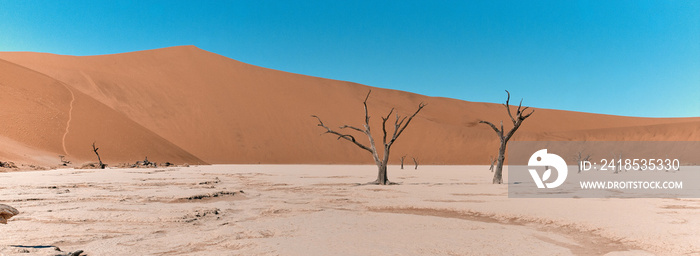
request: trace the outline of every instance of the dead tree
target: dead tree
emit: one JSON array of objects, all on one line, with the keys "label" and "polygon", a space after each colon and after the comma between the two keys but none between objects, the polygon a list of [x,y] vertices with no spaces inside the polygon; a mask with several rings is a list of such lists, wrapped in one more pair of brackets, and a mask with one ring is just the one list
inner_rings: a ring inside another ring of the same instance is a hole
[{"label": "dead tree", "polygon": [[401,169],[404,169],[404,160],[406,157],[406,155],[405,155],[401,157],[400,160],[401,165]]},{"label": "dead tree", "polygon": [[98,165],[99,163],[99,168],[101,169],[105,169],[105,164],[102,163],[104,162],[102,162],[98,152],[99,148],[96,148],[95,143],[96,142],[93,142],[92,147],[94,152],[97,156],[99,162]]},{"label": "dead tree", "polygon": [[531,116],[534,112],[534,109],[528,114],[523,114],[529,107],[521,108],[522,104],[522,100],[521,100],[516,113],[515,117],[512,115],[510,105],[509,106],[510,93],[506,90],[508,96],[505,104],[504,105],[511,120],[513,124],[513,126],[509,132],[505,133],[503,126],[503,122],[501,120],[500,129],[496,127],[493,123],[487,121],[481,120],[480,122],[488,125],[496,132],[500,140],[500,145],[499,149],[496,169],[493,178],[493,184],[502,184],[502,169],[504,162],[507,143],[511,139],[513,135],[521,125],[524,120]]},{"label": "dead tree", "polygon": [[578,169],[578,173],[581,173],[582,169],[582,161],[589,161],[591,156],[590,154],[589,154],[584,157],[582,152],[580,151],[575,155],[575,159],[577,163]]},{"label": "dead tree", "polygon": [[394,125],[394,131],[390,138],[387,141],[387,131],[386,124],[391,115],[394,111],[393,107],[386,117],[382,117],[382,129],[383,133],[382,142],[384,152],[382,158],[379,157],[378,151],[375,145],[375,141],[370,130],[370,117],[368,113],[367,102],[371,92],[371,89],[363,102],[365,114],[363,129],[353,126],[345,125],[340,127],[339,129],[350,129],[361,133],[367,136],[369,140],[369,147],[357,141],[355,137],[349,134],[341,133],[330,128],[325,125],[317,115],[311,115],[319,121],[318,126],[323,127],[327,131],[324,133],[329,133],[338,136],[338,140],[343,139],[351,142],[362,149],[368,151],[372,156],[378,168],[378,178],[369,184],[378,184],[385,185],[389,184],[387,173],[387,166],[391,147],[398,138],[403,132],[412,120],[412,119],[427,105],[421,102],[417,110],[409,117],[404,116],[402,119],[397,113]]},{"label": "dead tree", "polygon": [[610,160],[613,162],[609,163],[613,165],[614,172],[612,173],[617,174],[621,171],[623,165],[621,160],[619,163],[621,164],[617,165],[616,166],[616,157],[618,157],[617,159],[622,159],[622,152],[618,153],[620,154],[613,153],[613,158]]},{"label": "dead tree", "polygon": [[418,160],[417,162],[416,158],[412,157],[415,167],[414,169],[417,170],[418,166]]},{"label": "dead tree", "polygon": [[149,161],[147,157],[147,155],[143,161],[137,161],[134,165],[134,167],[138,168],[139,166],[150,167],[157,167],[157,163]]},{"label": "dead tree", "polygon": [[66,160],[64,155],[59,155],[60,160],[62,164],[62,166],[68,166],[66,165],[71,164],[71,161]]},{"label": "dead tree", "polygon": [[491,162],[489,170],[492,172],[494,172],[494,166],[496,162],[496,158],[495,158],[492,156],[490,156],[490,162]]},{"label": "dead tree", "polygon": [[9,162],[11,161],[4,162],[0,161],[0,168],[14,168],[14,169],[18,168],[14,162]]}]

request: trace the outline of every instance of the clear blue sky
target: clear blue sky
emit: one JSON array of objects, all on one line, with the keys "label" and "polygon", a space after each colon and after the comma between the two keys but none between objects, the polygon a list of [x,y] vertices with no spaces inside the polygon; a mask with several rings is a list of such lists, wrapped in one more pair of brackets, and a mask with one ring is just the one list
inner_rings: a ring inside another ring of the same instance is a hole
[{"label": "clear blue sky", "polygon": [[524,97],[524,104],[537,107],[631,116],[664,117],[700,116],[700,1],[576,1],[572,0],[538,1],[343,1],[339,0],[323,1],[127,1],[8,1],[0,0],[0,51],[33,51],[75,55],[108,54],[189,44],[250,64],[297,73],[356,82],[373,86],[480,102],[504,102],[506,89],[510,90],[516,100]]}]

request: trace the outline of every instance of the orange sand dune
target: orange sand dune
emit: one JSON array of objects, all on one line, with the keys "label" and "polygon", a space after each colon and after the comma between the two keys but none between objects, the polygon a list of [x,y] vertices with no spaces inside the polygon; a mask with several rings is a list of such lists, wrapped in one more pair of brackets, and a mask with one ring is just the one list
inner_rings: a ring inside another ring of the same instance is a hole
[{"label": "orange sand dune", "polygon": [[[19,155],[10,148],[26,148],[36,160],[43,153],[48,160],[62,153],[82,161],[94,159],[89,144],[96,140],[106,161],[135,161],[147,156],[154,161],[201,163],[255,163],[278,164],[315,163],[372,163],[371,156],[355,146],[328,135],[320,135],[323,131],[310,116],[319,115],[328,126],[361,125],[363,120],[362,101],[368,90],[374,89],[368,103],[375,137],[380,138],[381,115],[386,115],[392,106],[402,115],[411,114],[421,101],[429,104],[415,119],[393,148],[392,163],[398,163],[400,155],[415,157],[423,164],[485,164],[497,150],[497,140],[494,132],[487,126],[477,124],[482,119],[496,122],[509,120],[501,104],[467,102],[453,99],[429,97],[406,92],[374,88],[358,84],[289,73],[250,65],[191,46],[181,46],[154,50],[99,56],[70,56],[25,52],[1,52],[0,83],[3,88],[1,115],[5,121],[0,126],[0,140],[12,141],[17,145],[0,149],[0,157],[12,159]],[[515,140],[700,140],[700,118],[635,118],[543,109],[539,109],[524,124]],[[73,97],[73,116],[63,150],[63,137]],[[515,103],[519,95],[513,95]]]},{"label": "orange sand dune", "polygon": [[192,163],[204,162],[154,133],[131,120],[121,113],[110,108],[70,86],[52,78],[24,67],[0,60],[0,87],[2,91],[0,95],[0,119],[0,140],[5,142],[0,150],[0,157],[20,162],[52,164],[58,164],[58,155],[67,155],[70,159],[84,161],[97,159],[91,149],[91,144],[95,141],[105,162],[131,162],[135,159],[140,159],[147,155],[154,159],[175,159]]}]

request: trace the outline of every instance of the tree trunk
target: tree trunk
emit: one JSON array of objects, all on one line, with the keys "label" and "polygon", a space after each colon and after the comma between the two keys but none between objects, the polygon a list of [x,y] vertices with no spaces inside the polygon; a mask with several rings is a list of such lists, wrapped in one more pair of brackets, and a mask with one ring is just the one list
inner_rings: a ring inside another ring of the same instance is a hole
[{"label": "tree trunk", "polygon": [[499,154],[498,156],[496,169],[494,173],[493,180],[493,184],[502,184],[503,182],[502,176],[502,172],[505,156],[506,147],[506,143],[502,141],[499,150]]},{"label": "tree trunk", "polygon": [[99,157],[99,153],[98,155],[96,151],[96,153],[97,155],[100,169],[104,169],[105,167],[105,166],[101,160],[100,155]]},{"label": "tree trunk", "polygon": [[389,184],[387,172],[387,165],[384,163],[380,163],[378,166],[378,176],[376,181],[374,181],[378,184],[383,185],[387,185]]}]

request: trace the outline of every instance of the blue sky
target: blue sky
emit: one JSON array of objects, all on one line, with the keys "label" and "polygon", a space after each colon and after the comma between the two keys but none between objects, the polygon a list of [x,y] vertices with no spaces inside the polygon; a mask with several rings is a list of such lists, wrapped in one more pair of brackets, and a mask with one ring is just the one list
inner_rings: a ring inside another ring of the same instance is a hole
[{"label": "blue sky", "polygon": [[285,71],[348,81],[428,95],[483,102],[504,102],[506,89],[510,90],[515,99],[524,98],[524,104],[537,107],[619,115],[654,117],[677,117],[700,116],[700,1],[486,1],[117,1],[0,1],[0,51],[32,51],[74,55],[110,54],[180,45],[191,45],[251,64]]}]

